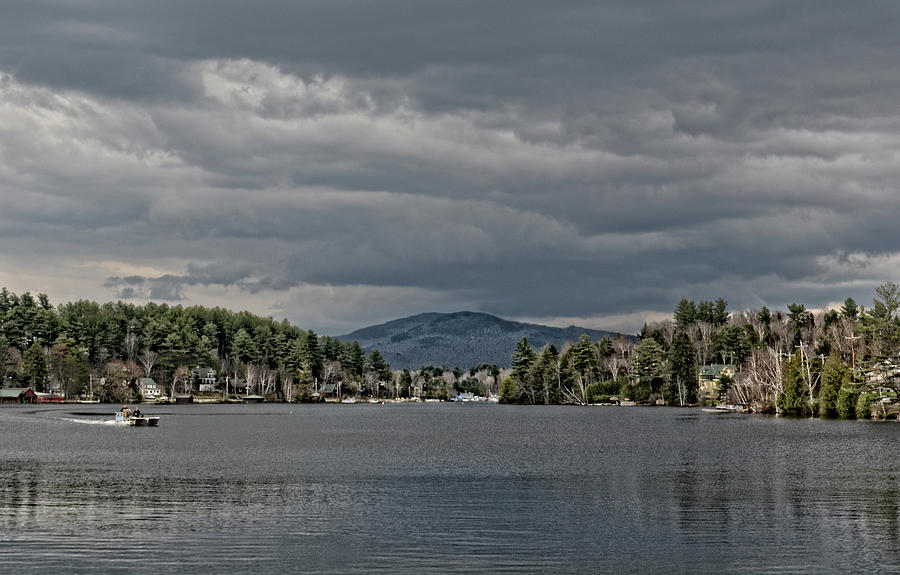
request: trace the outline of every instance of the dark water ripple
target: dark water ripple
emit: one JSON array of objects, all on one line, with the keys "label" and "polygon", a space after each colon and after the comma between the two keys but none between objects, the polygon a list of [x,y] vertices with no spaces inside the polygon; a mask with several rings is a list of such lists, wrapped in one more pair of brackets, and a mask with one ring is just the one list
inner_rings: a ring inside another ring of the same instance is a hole
[{"label": "dark water ripple", "polygon": [[108,425],[108,407],[0,407],[0,572],[271,573],[523,573],[801,573],[900,572],[900,488],[896,423],[844,422],[708,415],[689,410],[626,408],[521,408],[491,405],[227,406],[173,406],[153,411],[163,419],[158,429],[133,429]]}]

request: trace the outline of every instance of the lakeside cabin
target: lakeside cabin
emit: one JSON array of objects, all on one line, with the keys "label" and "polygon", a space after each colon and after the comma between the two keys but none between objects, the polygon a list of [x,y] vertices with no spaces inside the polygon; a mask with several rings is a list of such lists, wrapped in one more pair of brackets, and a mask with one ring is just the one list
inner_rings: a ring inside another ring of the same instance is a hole
[{"label": "lakeside cabin", "polygon": [[731,364],[713,364],[702,367],[699,372],[698,382],[699,386],[698,394],[703,398],[714,400],[718,399],[720,394],[719,387],[719,382],[722,377],[726,377],[734,378],[736,371],[736,366]]},{"label": "lakeside cabin", "polygon": [[140,378],[139,384],[140,394],[147,400],[157,400],[162,396],[162,391],[154,379],[148,377]]},{"label": "lakeside cabin", "polygon": [[38,401],[38,394],[30,388],[2,388],[0,391],[0,403],[34,403]]}]

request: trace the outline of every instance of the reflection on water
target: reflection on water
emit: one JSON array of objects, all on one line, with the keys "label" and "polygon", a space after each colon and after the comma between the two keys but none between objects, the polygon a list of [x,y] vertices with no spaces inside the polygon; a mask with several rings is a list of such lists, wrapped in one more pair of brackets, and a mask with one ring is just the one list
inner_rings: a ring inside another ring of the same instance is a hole
[{"label": "reflection on water", "polygon": [[626,408],[524,408],[490,405],[234,406],[171,406],[153,413],[162,417],[159,429],[102,425],[112,417],[107,407],[0,408],[0,530],[0,572],[93,572],[99,569],[141,572],[339,572],[343,573],[500,572],[624,572],[797,573],[897,571],[900,501],[895,424],[706,415],[687,410]]}]

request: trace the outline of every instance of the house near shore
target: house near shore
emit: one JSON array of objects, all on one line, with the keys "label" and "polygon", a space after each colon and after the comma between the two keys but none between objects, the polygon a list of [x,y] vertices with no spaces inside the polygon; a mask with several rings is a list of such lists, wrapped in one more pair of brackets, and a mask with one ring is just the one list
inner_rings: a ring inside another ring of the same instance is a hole
[{"label": "house near shore", "polygon": [[719,382],[724,376],[733,379],[736,372],[736,366],[732,364],[714,364],[702,367],[699,372],[698,381],[698,398],[703,399],[718,400],[720,396]]},{"label": "house near shore", "polygon": [[246,381],[238,377],[227,381],[229,393],[232,393],[241,395],[245,395],[249,393],[248,385],[247,385]]},{"label": "house near shore", "polygon": [[0,403],[33,403],[37,401],[38,395],[30,388],[4,388],[0,390]]},{"label": "house near shore", "polygon": [[198,366],[192,369],[191,372],[192,376],[197,383],[199,393],[200,392],[210,392],[215,391],[217,378],[217,374],[215,370],[211,368]]},{"label": "house near shore", "polygon": [[140,392],[144,399],[149,400],[156,400],[162,395],[162,391],[154,379],[148,377],[140,378],[139,385]]},{"label": "house near shore", "polygon": [[336,396],[337,388],[336,384],[332,383],[322,384],[318,391],[313,393],[312,396],[315,398],[319,398],[332,397]]},{"label": "house near shore", "polygon": [[889,358],[876,363],[863,371],[863,375],[867,383],[879,386],[894,386],[900,378],[900,365],[894,364]]}]

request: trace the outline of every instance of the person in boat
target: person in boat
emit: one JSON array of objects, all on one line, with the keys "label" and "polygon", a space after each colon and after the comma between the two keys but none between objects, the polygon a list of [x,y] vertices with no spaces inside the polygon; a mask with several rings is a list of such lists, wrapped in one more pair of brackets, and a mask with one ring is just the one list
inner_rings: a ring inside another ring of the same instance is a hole
[{"label": "person in boat", "polygon": [[127,406],[128,405],[123,405],[122,412],[124,418],[127,419],[130,417],[131,413]]},{"label": "person in boat", "polygon": [[136,408],[133,413],[133,417],[138,418],[142,417],[141,416],[141,413],[139,408]]}]

